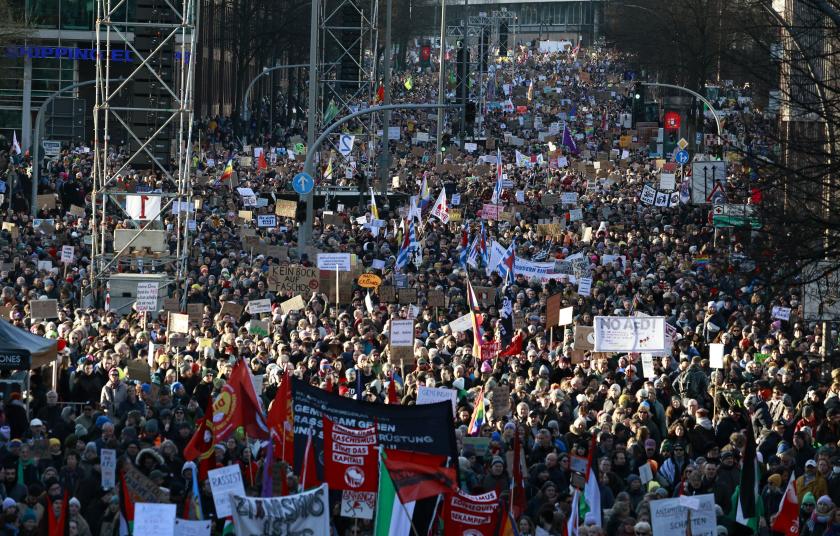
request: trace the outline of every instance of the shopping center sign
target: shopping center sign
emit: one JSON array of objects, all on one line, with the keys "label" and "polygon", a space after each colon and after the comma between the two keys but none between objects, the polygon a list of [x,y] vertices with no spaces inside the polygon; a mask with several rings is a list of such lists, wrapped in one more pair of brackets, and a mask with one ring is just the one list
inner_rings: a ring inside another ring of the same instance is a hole
[{"label": "shopping center sign", "polygon": [[[11,45],[5,47],[5,57],[13,59],[29,57],[39,59],[65,59],[94,61],[98,58],[96,48],[55,47],[47,46],[31,46]],[[131,49],[110,49],[110,60],[116,62],[134,63],[137,59]],[[107,51],[101,49],[98,57],[106,58]],[[181,57],[181,51],[175,51],[174,56],[177,62]],[[190,53],[186,52],[186,57],[189,62]]]}]

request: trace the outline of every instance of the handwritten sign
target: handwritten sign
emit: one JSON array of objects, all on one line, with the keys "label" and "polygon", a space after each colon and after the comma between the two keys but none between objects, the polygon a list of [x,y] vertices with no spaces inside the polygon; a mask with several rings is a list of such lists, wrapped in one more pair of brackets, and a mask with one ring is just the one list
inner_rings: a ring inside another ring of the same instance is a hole
[{"label": "handwritten sign", "polygon": [[231,465],[208,471],[208,476],[217,516],[219,518],[229,517],[233,514],[231,499],[233,495],[245,495],[244,484],[241,471],[239,465]]}]

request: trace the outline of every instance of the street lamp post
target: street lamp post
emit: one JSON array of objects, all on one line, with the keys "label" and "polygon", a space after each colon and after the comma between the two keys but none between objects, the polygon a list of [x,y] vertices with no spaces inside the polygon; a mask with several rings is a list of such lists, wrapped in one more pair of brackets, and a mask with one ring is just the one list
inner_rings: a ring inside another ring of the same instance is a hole
[{"label": "street lamp post", "polygon": [[298,68],[305,68],[310,66],[310,64],[289,64],[285,65],[278,65],[271,67],[263,67],[262,71],[255,76],[250,82],[246,89],[243,96],[242,107],[242,116],[244,121],[248,121],[250,118],[250,112],[248,105],[250,94],[254,86],[260,78],[276,70]]},{"label": "street lamp post", "polygon": [[[445,82],[444,78],[445,74],[446,35],[445,31],[446,23],[446,0],[441,0],[441,10],[440,15],[441,19],[440,26],[439,77],[438,84],[438,104],[442,105],[445,97]],[[436,139],[436,162],[441,163],[441,149],[443,130],[443,124],[444,118],[443,107],[441,106],[437,112]]]},{"label": "street lamp post", "polygon": [[676,85],[662,83],[648,82],[641,82],[642,85],[647,86],[663,87],[667,88],[680,90],[689,93],[703,102],[710,110],[715,120],[718,139],[722,144],[722,131],[719,114],[712,105],[710,101],[695,91],[685,87]]},{"label": "street lamp post", "polygon": [[[333,132],[346,123],[360,116],[385,111],[400,109],[434,109],[442,107],[460,107],[460,104],[436,104],[395,104],[376,106],[359,110],[335,121],[326,128],[313,142],[308,144],[306,159],[304,165],[304,172],[314,178],[314,158],[324,140]],[[305,223],[298,228],[298,248],[311,241],[314,216],[314,188],[304,197],[306,205],[306,216]]]},{"label": "street lamp post", "polygon": [[[37,195],[40,165],[41,135],[41,131],[45,116],[47,107],[53,101],[61,94],[70,91],[86,86],[94,84],[97,80],[89,80],[70,85],[60,89],[50,95],[41,105],[38,110],[34,126],[32,150],[32,161],[31,200],[30,213],[34,218],[37,214],[38,210],[37,203]],[[108,82],[120,82],[124,79],[112,79]]]}]

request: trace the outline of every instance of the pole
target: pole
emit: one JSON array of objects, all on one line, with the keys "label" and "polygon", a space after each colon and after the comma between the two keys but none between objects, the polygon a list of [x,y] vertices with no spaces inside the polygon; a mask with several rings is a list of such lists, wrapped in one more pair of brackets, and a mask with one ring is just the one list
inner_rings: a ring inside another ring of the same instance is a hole
[{"label": "pole", "polygon": [[[21,147],[24,152],[30,147],[32,122],[31,112],[32,96],[32,59],[28,54],[24,58],[23,100],[22,105],[22,115],[21,138],[20,143]],[[10,196],[14,193],[9,192]]]},{"label": "pole", "polygon": [[468,32],[467,24],[468,10],[468,0],[464,0],[464,12],[462,20],[463,38],[462,45],[463,51],[461,68],[461,86],[459,89],[461,92],[460,99],[462,107],[461,112],[460,130],[459,137],[461,152],[465,151],[466,124],[466,103],[469,93],[467,75],[467,70],[468,40],[467,36]]},{"label": "pole", "polygon": [[311,63],[307,64],[299,64],[277,65],[273,67],[263,67],[263,70],[252,79],[247,87],[243,96],[242,107],[242,116],[245,121],[249,120],[250,116],[250,112],[248,105],[250,93],[258,80],[263,76],[265,76],[274,71],[282,69],[301,68],[306,68],[311,66]]},{"label": "pole", "polygon": [[[60,89],[50,95],[41,105],[38,110],[33,130],[32,141],[32,165],[31,208],[30,212],[34,218],[37,213],[37,192],[39,176],[41,143],[41,131],[45,116],[47,107],[51,102],[61,94],[70,91],[86,86],[94,84],[97,80],[89,80],[70,85]],[[111,79],[110,82],[119,82],[124,79]]]},{"label": "pole", "polygon": [[[338,119],[328,126],[307,148],[307,154],[304,166],[304,171],[311,176],[314,171],[314,157],[322,142],[333,132],[349,121],[361,116],[382,111],[386,106],[382,105],[363,109]],[[305,223],[298,230],[298,244],[299,248],[311,241],[314,215],[313,211],[314,189],[301,200],[307,203]],[[441,106],[446,107],[458,107],[458,104],[398,104],[387,105],[388,109],[435,109]]]},{"label": "pole", "polygon": [[442,157],[441,146],[442,142],[444,113],[442,105],[445,93],[445,73],[446,29],[446,0],[441,0],[440,29],[439,73],[438,92],[438,105],[441,106],[438,110],[437,115],[436,155],[436,163],[441,163]]},{"label": "pole", "polygon": [[[317,83],[318,34],[319,0],[312,0],[310,27],[309,76],[307,126],[307,158],[304,170],[313,177],[310,155],[314,154],[313,149],[315,145],[316,129]],[[306,226],[308,233],[305,240],[297,242],[300,248],[310,241],[312,225],[314,214],[314,184],[312,189],[306,196]]]},{"label": "pole", "polygon": [[[392,0],[386,0],[386,20],[383,66],[383,104],[386,106],[391,104],[391,87],[392,39]],[[389,141],[390,111],[388,108],[383,111],[381,150],[379,165],[380,186],[379,191],[384,196],[387,192],[387,185],[390,166],[390,145]]]}]

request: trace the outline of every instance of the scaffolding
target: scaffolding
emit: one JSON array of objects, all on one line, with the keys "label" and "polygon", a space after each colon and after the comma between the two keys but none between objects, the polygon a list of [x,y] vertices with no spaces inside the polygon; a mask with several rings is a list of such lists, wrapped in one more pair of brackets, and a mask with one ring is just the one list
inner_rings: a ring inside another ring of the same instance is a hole
[{"label": "scaffolding", "polygon": [[[199,0],[136,0],[129,16],[118,20],[113,15],[120,10],[125,10],[126,0],[96,0],[96,71],[94,116],[94,157],[92,203],[92,248],[91,285],[99,300],[110,274],[115,272],[166,273],[171,284],[184,280],[187,269],[191,212],[193,203],[190,177],[192,145],[194,62],[189,60],[196,49]],[[151,219],[132,219],[127,208],[128,196],[139,195],[141,204],[158,197],[160,212]],[[142,174],[157,183],[151,188],[133,188],[128,185],[135,174]],[[165,246],[154,251],[149,242],[153,233]],[[123,231],[118,241],[117,220]],[[164,217],[169,217],[171,225],[164,225]]]},{"label": "scaffolding", "polygon": [[[333,121],[373,102],[376,91],[378,36],[376,23],[378,16],[378,0],[321,0],[319,7],[319,47],[321,68],[318,73],[320,89],[319,109],[316,131],[323,131]],[[362,129],[359,141],[372,141],[375,137],[375,115],[368,120],[358,122]],[[367,169],[371,169],[376,148],[375,143],[367,143]],[[329,144],[337,148],[338,133],[329,140]]]}]

